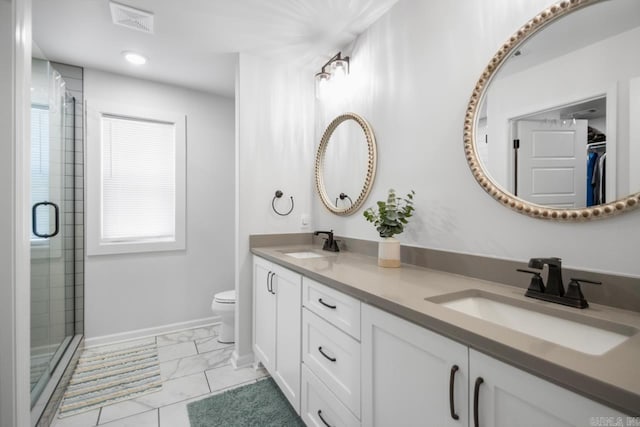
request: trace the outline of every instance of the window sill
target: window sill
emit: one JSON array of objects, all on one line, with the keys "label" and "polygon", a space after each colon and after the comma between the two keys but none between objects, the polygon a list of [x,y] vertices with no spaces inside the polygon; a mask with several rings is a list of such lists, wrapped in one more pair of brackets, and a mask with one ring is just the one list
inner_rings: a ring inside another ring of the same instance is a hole
[{"label": "window sill", "polygon": [[141,253],[173,251],[186,250],[184,239],[173,239],[169,240],[165,239],[157,240],[151,240],[124,242],[104,242],[89,244],[87,248],[87,256],[112,255],[118,254]]}]

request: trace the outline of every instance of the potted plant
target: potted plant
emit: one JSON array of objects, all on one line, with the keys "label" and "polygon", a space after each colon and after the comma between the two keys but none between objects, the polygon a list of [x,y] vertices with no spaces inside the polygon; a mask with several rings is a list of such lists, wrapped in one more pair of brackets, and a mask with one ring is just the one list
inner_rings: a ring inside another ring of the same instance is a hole
[{"label": "potted plant", "polygon": [[392,236],[402,233],[414,211],[413,202],[414,191],[412,190],[403,198],[396,196],[395,190],[389,189],[387,201],[377,201],[377,212],[372,208],[366,209],[363,214],[366,219],[374,224],[379,234],[382,239],[379,243],[378,258],[378,265],[384,267],[400,267],[400,242]]}]

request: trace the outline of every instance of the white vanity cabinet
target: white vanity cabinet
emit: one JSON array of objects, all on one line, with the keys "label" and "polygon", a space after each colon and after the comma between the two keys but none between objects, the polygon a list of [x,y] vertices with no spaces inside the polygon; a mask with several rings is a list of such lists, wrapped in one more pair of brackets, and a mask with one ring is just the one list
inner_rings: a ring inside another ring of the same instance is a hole
[{"label": "white vanity cabinet", "polygon": [[619,412],[509,365],[470,348],[469,355],[469,385],[470,395],[469,404],[470,422],[473,427],[548,426],[582,426],[605,425],[599,423],[600,417],[614,417],[612,423],[606,425],[615,425],[615,419],[621,417],[624,426],[627,417]]},{"label": "white vanity cabinet", "polygon": [[303,374],[301,415],[304,422],[311,426],[315,425],[324,427],[360,426],[361,398],[361,360],[360,329],[360,301],[333,289],[305,277],[303,283],[302,346]]},{"label": "white vanity cabinet", "polygon": [[254,334],[253,347],[257,361],[261,362],[274,379],[297,413],[300,413],[301,347],[301,307],[302,279],[300,275],[296,273],[258,257],[253,256],[254,312]]},{"label": "white vanity cabinet", "polygon": [[467,346],[356,299],[337,290],[254,255],[254,349],[256,360],[264,365],[307,426],[336,427],[436,426],[442,427],[579,426],[600,425],[627,421],[626,415],[477,351]]},{"label": "white vanity cabinet", "polygon": [[[591,426],[603,417],[626,420],[626,416],[612,409],[477,351],[405,320],[363,303],[362,313],[362,426],[412,426],[419,425],[493,427],[530,426]],[[459,417],[455,420],[452,411]]]},{"label": "white vanity cabinet", "polygon": [[454,426],[463,427],[468,425],[468,347],[371,306],[362,304],[362,426],[369,426]]}]

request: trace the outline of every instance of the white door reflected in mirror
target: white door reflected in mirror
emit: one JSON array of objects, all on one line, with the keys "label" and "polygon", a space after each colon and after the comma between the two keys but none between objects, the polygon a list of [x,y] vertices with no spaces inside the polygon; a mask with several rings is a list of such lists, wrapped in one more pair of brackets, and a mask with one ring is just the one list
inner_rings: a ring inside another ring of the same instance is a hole
[{"label": "white door reflected in mirror", "polygon": [[515,122],[513,139],[516,143],[514,147],[514,194],[524,199],[540,205],[562,208],[586,207],[587,192],[591,190],[591,179],[586,178],[586,166],[587,120],[576,120],[576,122],[519,120]]}]

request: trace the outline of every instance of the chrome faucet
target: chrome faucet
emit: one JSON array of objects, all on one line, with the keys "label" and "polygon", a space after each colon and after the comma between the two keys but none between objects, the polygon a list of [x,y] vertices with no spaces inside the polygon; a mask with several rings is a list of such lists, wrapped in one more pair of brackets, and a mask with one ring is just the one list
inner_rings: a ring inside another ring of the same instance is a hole
[{"label": "chrome faucet", "polygon": [[317,236],[320,234],[325,234],[329,237],[324,241],[323,248],[321,249],[328,251],[335,252],[339,252],[339,248],[337,244],[337,240],[334,239],[334,237],[333,230],[329,231],[315,231],[313,235]]}]

